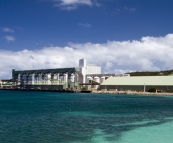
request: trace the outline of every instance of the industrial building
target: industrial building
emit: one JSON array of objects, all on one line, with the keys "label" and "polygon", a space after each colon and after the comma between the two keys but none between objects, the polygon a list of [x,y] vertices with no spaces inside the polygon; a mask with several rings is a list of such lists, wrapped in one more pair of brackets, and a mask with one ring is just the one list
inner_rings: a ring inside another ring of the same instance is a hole
[{"label": "industrial building", "polygon": [[[101,71],[101,67],[98,66],[93,64],[87,64],[85,59],[80,59],[79,62],[79,67],[66,68],[48,69],[28,70],[24,70],[20,71],[15,69],[12,70],[12,79],[13,87],[23,89],[39,89],[60,90],[65,89],[72,90],[76,90],[80,89],[85,88],[88,90],[92,90],[97,89],[103,90],[124,91],[128,90],[137,91],[148,91],[149,88],[153,86],[157,88],[157,90],[164,91],[173,91],[173,76],[130,76],[130,74],[102,74]],[[1,83],[1,87],[2,89],[2,85]]]},{"label": "industrial building", "polygon": [[129,76],[127,77],[110,77],[101,84],[100,88],[104,90],[106,89],[107,90],[125,91],[127,90],[138,91],[148,91],[151,87],[155,87],[157,90],[164,91],[173,91],[173,76]]},{"label": "industrial building", "polygon": [[31,70],[26,70],[20,71],[13,69],[12,72],[13,81],[16,87],[25,89],[62,89],[71,88],[75,88],[78,86],[76,80],[77,82],[78,78],[76,73],[80,70],[77,68],[61,68],[57,69],[49,69]]},{"label": "industrial building", "polygon": [[13,87],[13,83],[11,79],[10,80],[6,79],[2,79],[1,81],[0,79],[0,90],[2,88],[7,89],[11,89]]},{"label": "industrial building", "polygon": [[85,59],[80,59],[79,62],[79,67],[65,68],[49,69],[29,70],[24,70],[20,71],[15,69],[12,70],[12,78],[14,85],[14,87],[24,89],[62,89],[60,90],[65,89],[75,90],[84,86],[91,89],[98,89],[99,85],[103,82],[109,77],[112,76],[128,76],[130,75],[125,75],[105,74],[101,74],[101,67],[98,66],[93,64],[87,64]]},{"label": "industrial building", "polygon": [[81,59],[80,61],[79,59],[79,67],[65,68],[49,69],[29,70],[24,70],[20,71],[15,69],[12,70],[12,78],[14,85],[14,87],[24,89],[56,89],[60,90],[65,89],[75,90],[79,88],[80,86],[80,84],[85,84],[86,82],[87,75],[96,74],[100,74],[101,72],[101,67],[92,64],[88,65],[87,66],[86,61],[85,59]]}]

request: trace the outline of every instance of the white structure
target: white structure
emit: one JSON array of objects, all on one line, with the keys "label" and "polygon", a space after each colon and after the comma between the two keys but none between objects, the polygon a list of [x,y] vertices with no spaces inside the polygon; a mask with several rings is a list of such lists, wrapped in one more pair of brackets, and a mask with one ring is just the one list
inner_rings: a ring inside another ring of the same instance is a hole
[{"label": "white structure", "polygon": [[99,67],[93,64],[88,64],[86,67],[86,74],[101,74],[101,67]]},{"label": "white structure", "polygon": [[[98,66],[93,64],[87,64],[85,59],[80,59],[79,62],[79,67],[69,68],[55,69],[35,70],[31,70],[21,71],[13,70],[13,72],[17,81],[20,81],[16,84],[23,86],[28,85],[28,86],[33,85],[39,86],[44,85],[44,86],[49,85],[62,85],[65,87],[63,88],[68,88],[73,85],[75,86],[82,85],[89,85],[90,88],[97,89],[108,77],[123,76],[130,76],[126,74],[122,75],[110,74],[101,74],[101,67]],[[70,83],[69,84],[69,85],[66,84]],[[16,76],[15,74],[16,71]],[[76,85],[74,84],[77,83]]]},{"label": "white structure", "polygon": [[127,74],[122,74],[118,75],[114,74],[101,74],[101,67],[97,66],[93,64],[86,64],[86,60],[84,59],[80,59],[79,61],[79,65],[80,71],[78,73],[79,78],[78,82],[79,82],[85,85],[89,85],[94,89],[98,89],[99,85],[103,83],[108,77],[128,77],[131,75]]},{"label": "white structure", "polygon": [[149,88],[153,86],[157,88],[155,89],[166,91],[173,91],[173,76],[134,76],[130,77],[126,76],[128,77],[110,77],[101,84],[101,89],[114,90],[133,90],[144,91],[144,92],[148,90]]},{"label": "white structure", "polygon": [[101,74],[101,67],[97,66],[93,64],[88,64],[87,66],[86,61],[85,59],[80,59],[79,62],[80,73],[79,74],[79,82],[84,83],[88,82],[86,79],[86,75],[93,74]]}]

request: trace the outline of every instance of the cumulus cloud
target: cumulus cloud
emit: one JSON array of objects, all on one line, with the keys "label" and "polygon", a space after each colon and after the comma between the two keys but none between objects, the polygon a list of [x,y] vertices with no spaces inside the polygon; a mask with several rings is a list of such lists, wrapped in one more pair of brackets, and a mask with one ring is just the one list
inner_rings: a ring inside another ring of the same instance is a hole
[{"label": "cumulus cloud", "polygon": [[129,71],[153,71],[173,69],[172,60],[173,62],[173,34],[169,34],[163,37],[144,37],[140,40],[128,41],[109,41],[103,44],[84,43],[78,44],[71,43],[65,47],[52,46],[48,47],[44,47],[43,49],[30,51],[31,50],[26,50],[15,52],[10,51],[0,50],[0,60],[1,58],[0,67],[1,71],[0,72],[0,78],[11,78],[11,71],[14,67],[19,70],[30,69],[39,69],[71,67],[78,67],[78,61],[80,58],[84,58],[88,61],[86,63],[95,64],[102,67],[102,73],[125,73]]},{"label": "cumulus cloud", "polygon": [[4,33],[5,32],[9,32],[11,33],[15,32],[11,29],[6,27],[2,29]]},{"label": "cumulus cloud", "polygon": [[83,5],[92,6],[93,5],[100,6],[100,4],[95,0],[53,0],[54,3],[55,1],[54,5],[55,7],[59,7],[64,10],[72,10],[76,9],[79,5]]},{"label": "cumulus cloud", "polygon": [[15,38],[12,36],[6,36],[4,37],[8,42],[15,41]]}]

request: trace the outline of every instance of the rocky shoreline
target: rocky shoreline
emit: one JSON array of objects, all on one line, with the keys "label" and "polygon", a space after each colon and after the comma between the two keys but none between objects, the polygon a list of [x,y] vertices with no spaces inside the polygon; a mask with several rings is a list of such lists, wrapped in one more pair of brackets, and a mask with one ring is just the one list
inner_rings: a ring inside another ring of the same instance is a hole
[{"label": "rocky shoreline", "polygon": [[122,94],[137,95],[149,95],[164,96],[173,96],[173,93],[163,92],[159,93],[157,92],[153,93],[155,92],[143,92],[129,91],[92,91],[92,93],[105,94]]}]

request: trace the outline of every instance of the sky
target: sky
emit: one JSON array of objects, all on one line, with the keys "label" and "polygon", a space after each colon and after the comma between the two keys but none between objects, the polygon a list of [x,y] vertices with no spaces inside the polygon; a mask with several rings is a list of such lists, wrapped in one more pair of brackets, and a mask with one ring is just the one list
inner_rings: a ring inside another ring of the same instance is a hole
[{"label": "sky", "polygon": [[84,58],[91,64],[95,64],[102,67],[102,73],[115,73],[117,74],[136,71],[156,71],[173,69],[172,61],[173,57],[173,0],[1,0],[0,3],[0,79],[7,79],[12,77],[11,73],[12,69],[25,70],[35,69],[77,67],[79,59]]}]

